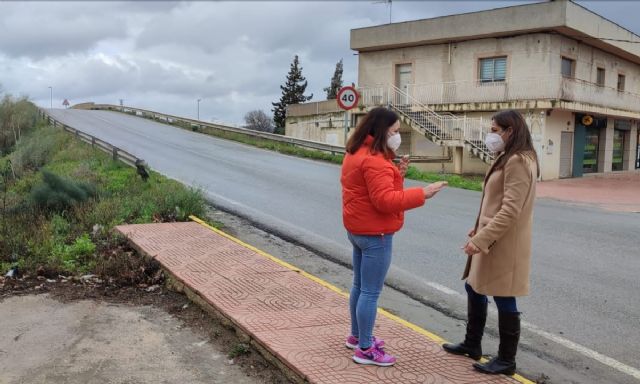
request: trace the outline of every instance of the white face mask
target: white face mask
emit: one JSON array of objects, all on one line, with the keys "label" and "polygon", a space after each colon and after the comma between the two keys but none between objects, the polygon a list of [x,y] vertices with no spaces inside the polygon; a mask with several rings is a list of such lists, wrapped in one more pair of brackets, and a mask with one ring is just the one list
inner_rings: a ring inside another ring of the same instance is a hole
[{"label": "white face mask", "polygon": [[485,140],[485,144],[490,151],[495,152],[501,152],[505,149],[505,144],[502,138],[499,134],[491,132],[487,134]]},{"label": "white face mask", "polygon": [[387,145],[391,150],[395,152],[400,147],[401,143],[401,137],[399,133],[397,133],[392,135],[387,138]]}]

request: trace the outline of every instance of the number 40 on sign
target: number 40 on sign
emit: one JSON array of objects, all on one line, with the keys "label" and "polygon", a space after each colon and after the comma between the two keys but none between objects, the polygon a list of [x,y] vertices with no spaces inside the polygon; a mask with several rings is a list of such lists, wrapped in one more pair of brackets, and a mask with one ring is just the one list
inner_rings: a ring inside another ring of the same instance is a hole
[{"label": "number 40 on sign", "polygon": [[345,86],[340,89],[337,95],[337,102],[339,107],[344,110],[349,110],[357,106],[359,99],[359,95],[356,89],[352,86]]}]

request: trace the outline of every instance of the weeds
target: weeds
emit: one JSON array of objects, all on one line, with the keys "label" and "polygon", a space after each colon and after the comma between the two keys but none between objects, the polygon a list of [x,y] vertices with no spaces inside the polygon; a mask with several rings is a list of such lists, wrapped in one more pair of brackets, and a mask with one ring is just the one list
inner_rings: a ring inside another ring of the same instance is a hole
[{"label": "weeds", "polygon": [[237,345],[236,343],[228,353],[228,357],[232,359],[240,356],[248,354],[250,351],[250,346],[244,343],[238,343]]},{"label": "weeds", "polygon": [[137,175],[134,169],[112,160],[110,156],[55,128],[37,122],[32,129],[26,130],[12,152],[0,157],[0,168],[2,175],[0,189],[0,273],[15,265],[25,272],[45,271],[55,277],[59,273],[92,273],[125,285],[158,280],[162,278],[159,266],[132,251],[122,238],[113,235],[112,228],[118,224],[178,221],[188,220],[189,215],[202,215],[206,209],[201,191],[189,189],[156,173],[145,184]]}]

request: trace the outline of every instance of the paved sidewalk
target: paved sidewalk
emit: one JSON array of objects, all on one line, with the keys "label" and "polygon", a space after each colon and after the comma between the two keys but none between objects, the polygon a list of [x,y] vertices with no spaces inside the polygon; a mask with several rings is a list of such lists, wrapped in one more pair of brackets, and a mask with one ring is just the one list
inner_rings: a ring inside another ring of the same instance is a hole
[{"label": "paved sidewalk", "polygon": [[539,182],[537,186],[537,198],[548,198],[602,208],[608,210],[622,212],[640,212],[640,172],[634,173],[608,174],[578,178],[556,180]]},{"label": "paved sidewalk", "polygon": [[358,365],[351,361],[352,352],[344,347],[344,340],[349,330],[348,297],[334,287],[302,271],[221,232],[194,222],[118,226],[117,230],[127,236],[137,249],[157,259],[166,270],[200,296],[300,377],[311,383],[392,383],[396,384],[409,383],[531,383],[521,377],[489,376],[474,372],[471,359],[445,353],[440,346],[442,339],[383,311],[379,315],[376,324],[375,334],[385,340],[387,350],[398,357],[398,363],[393,367],[386,368]]}]

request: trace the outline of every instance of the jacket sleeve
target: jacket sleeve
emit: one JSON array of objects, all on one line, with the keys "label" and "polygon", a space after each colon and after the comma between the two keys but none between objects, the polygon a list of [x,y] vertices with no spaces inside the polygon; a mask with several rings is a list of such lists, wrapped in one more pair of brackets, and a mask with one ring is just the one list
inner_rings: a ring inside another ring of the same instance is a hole
[{"label": "jacket sleeve", "polygon": [[370,199],[374,207],[379,211],[385,213],[397,213],[424,205],[425,201],[425,194],[421,187],[396,190],[394,186],[394,172],[393,165],[387,163],[383,160],[372,157],[363,161],[362,165],[364,178]]},{"label": "jacket sleeve", "polygon": [[501,208],[489,223],[479,231],[471,238],[471,242],[479,248],[484,253],[488,253],[493,244],[503,236],[517,220],[523,207],[532,183],[533,182],[529,168],[522,157],[518,155],[514,155],[506,163],[504,169],[504,190]]}]

